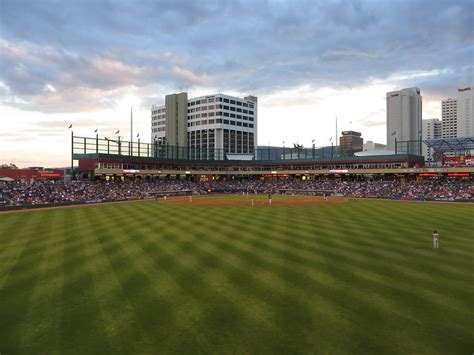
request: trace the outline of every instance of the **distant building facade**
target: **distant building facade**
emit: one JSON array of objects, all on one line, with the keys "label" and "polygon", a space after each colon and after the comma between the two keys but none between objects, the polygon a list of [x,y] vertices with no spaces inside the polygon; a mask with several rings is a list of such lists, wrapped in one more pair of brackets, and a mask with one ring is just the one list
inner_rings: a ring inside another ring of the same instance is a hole
[{"label": "distant building facade", "polygon": [[340,152],[341,156],[354,156],[354,153],[359,152],[363,150],[363,139],[360,132],[352,131],[343,131],[341,136],[339,140],[339,144]]},{"label": "distant building facade", "polygon": [[395,150],[395,141],[411,141],[413,142],[404,146],[399,145],[397,150],[414,154],[422,154],[419,151],[419,145],[416,141],[420,141],[422,129],[422,98],[419,88],[415,87],[386,93],[387,131],[387,146],[389,150]]},{"label": "distant building facade", "polygon": [[227,154],[254,154],[257,143],[257,97],[249,96],[242,98],[234,97],[222,94],[218,94],[187,99],[187,93],[166,95],[165,105],[159,106],[152,106],[151,112],[152,122],[152,142],[158,141],[160,145],[187,147],[187,153],[190,158],[211,159],[224,159]]},{"label": "distant building facade", "polygon": [[449,98],[442,101],[442,138],[453,138],[457,137],[457,99]]},{"label": "distant building facade", "polygon": [[385,150],[387,149],[387,145],[379,143],[375,143],[372,141],[368,141],[363,144],[363,151],[376,151]]},{"label": "distant building facade", "polygon": [[[438,139],[442,138],[442,122],[438,119],[423,119],[422,122],[422,140]],[[422,154],[427,162],[431,162],[436,160],[434,156],[434,149],[429,147],[423,143],[422,146]]]},{"label": "distant building facade", "polygon": [[474,92],[471,87],[467,87],[458,89],[457,100],[457,137],[474,137]]},{"label": "distant building facade", "polygon": [[442,138],[449,138],[474,137],[474,90],[470,87],[466,87],[464,88],[458,88],[457,98],[449,98],[442,101]]}]

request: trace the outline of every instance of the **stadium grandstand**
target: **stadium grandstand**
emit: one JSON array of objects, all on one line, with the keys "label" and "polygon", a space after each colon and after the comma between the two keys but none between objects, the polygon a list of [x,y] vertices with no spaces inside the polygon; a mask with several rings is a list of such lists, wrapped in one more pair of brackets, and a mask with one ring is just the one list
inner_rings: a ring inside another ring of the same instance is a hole
[{"label": "stadium grandstand", "polygon": [[[136,199],[149,199],[179,195],[198,195],[212,193],[263,193],[404,199],[463,201],[471,201],[474,197],[474,159],[469,156],[447,156],[442,167],[426,167],[422,156],[409,154],[401,149],[396,154],[367,156],[342,156],[337,146],[305,149],[301,147],[287,148],[257,148],[250,154],[229,156],[214,149],[194,149],[191,155],[188,148],[108,139],[71,136],[71,166],[77,159],[79,167],[64,174],[62,170],[28,169],[7,169],[0,171],[0,204],[2,208],[51,204],[87,203]],[[460,146],[453,143],[428,142],[433,146],[437,145],[445,151],[458,150]],[[464,140],[464,148],[470,148]]]}]

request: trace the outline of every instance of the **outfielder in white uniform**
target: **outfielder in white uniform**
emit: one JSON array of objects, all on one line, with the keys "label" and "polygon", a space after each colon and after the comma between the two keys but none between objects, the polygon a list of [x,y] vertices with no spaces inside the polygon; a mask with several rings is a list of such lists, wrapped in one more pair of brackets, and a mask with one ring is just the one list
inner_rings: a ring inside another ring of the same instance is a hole
[{"label": "outfielder in white uniform", "polygon": [[439,234],[436,229],[435,231],[434,229],[433,235],[432,233],[433,241],[433,249],[439,249]]}]

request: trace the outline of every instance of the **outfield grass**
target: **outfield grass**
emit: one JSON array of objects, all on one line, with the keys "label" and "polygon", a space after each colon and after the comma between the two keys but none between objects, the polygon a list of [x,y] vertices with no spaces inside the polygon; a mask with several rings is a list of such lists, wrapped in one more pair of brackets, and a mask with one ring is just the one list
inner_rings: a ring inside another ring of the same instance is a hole
[{"label": "outfield grass", "polygon": [[[342,204],[312,206],[212,207],[146,202],[79,207],[0,215],[0,354],[139,353],[241,353],[394,354],[471,354],[474,350],[474,234],[473,229],[474,205],[353,200]],[[430,235],[434,227],[441,233],[441,250],[434,252]]]}]

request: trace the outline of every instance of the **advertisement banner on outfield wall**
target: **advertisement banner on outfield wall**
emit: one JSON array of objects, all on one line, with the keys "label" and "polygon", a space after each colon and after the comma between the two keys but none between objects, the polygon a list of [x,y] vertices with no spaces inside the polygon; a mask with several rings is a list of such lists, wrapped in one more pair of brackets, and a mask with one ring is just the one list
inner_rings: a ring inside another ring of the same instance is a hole
[{"label": "advertisement banner on outfield wall", "polygon": [[444,157],[443,162],[444,165],[449,166],[474,166],[474,156],[460,156],[458,157]]}]

